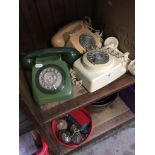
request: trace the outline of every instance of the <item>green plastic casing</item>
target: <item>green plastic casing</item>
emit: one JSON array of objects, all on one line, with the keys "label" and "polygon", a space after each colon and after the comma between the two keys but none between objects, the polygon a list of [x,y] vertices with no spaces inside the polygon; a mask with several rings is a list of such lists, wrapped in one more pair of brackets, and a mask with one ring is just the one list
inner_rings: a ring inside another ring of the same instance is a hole
[{"label": "green plastic casing", "polygon": [[52,103],[52,102],[65,100],[73,98],[73,93],[71,81],[69,70],[67,65],[66,62],[61,59],[61,55],[52,55],[54,56],[41,57],[37,57],[36,60],[36,64],[42,64],[43,66],[43,67],[47,65],[56,66],[61,69],[61,70],[63,73],[63,85],[61,90],[57,90],[56,92],[47,93],[43,91],[40,90],[37,84],[36,79],[38,75],[37,75],[40,69],[42,69],[42,67],[40,68],[36,67],[36,65],[33,66],[32,71],[32,88],[34,100],[36,101],[36,103],[41,105],[43,104]]}]

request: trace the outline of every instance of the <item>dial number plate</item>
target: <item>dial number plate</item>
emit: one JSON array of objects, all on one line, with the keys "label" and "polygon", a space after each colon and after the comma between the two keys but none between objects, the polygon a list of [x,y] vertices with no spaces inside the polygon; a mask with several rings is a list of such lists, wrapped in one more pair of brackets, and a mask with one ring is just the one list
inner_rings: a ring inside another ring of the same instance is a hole
[{"label": "dial number plate", "polygon": [[84,47],[86,49],[91,49],[95,48],[95,44],[96,44],[94,37],[88,34],[81,34],[79,38],[79,41],[82,47]]},{"label": "dial number plate", "polygon": [[56,68],[51,66],[51,67],[44,68],[39,74],[38,79],[38,80],[40,87],[44,89],[44,90],[51,91],[57,90],[61,85],[63,80],[62,77],[63,79],[61,72]]},{"label": "dial number plate", "polygon": [[103,52],[99,51],[92,51],[87,53],[87,58],[89,61],[90,62],[93,64],[104,64],[108,62],[109,60],[109,55],[106,53],[102,51]]}]

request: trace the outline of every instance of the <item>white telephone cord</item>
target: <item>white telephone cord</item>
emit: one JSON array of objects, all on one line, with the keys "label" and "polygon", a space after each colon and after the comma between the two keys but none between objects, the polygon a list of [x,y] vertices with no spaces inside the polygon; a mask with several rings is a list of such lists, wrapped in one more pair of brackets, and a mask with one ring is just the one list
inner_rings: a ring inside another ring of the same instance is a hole
[{"label": "white telephone cord", "polygon": [[72,84],[79,87],[82,86],[82,80],[78,80],[76,74],[76,72],[72,69],[70,69],[70,72]]},{"label": "white telephone cord", "polygon": [[89,16],[85,16],[84,21],[83,19],[83,23],[85,23],[90,30],[95,31],[95,33],[99,35],[101,38],[103,35],[103,31],[95,29],[92,27],[92,22],[90,17]]}]

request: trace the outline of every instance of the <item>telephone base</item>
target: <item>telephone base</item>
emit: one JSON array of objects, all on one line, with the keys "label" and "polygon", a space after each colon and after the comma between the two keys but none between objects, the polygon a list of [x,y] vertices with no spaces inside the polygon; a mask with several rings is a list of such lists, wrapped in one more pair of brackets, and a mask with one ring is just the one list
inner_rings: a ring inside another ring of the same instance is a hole
[{"label": "telephone base", "polygon": [[85,67],[83,65],[81,62],[81,59],[78,59],[74,64],[74,68],[73,68],[77,75],[77,77],[83,81],[83,85],[89,92],[93,92],[107,85],[117,79],[121,76],[126,73],[127,69],[126,66],[123,66],[122,63],[116,60],[114,64],[110,69],[106,70],[89,70]]},{"label": "telephone base", "polygon": [[63,80],[62,89],[60,90],[56,90],[56,92],[51,92],[53,91],[47,93],[43,91],[40,89],[39,88],[36,82],[36,77],[38,77],[37,75],[38,71],[42,68],[36,68],[36,66],[35,65],[32,69],[32,85],[33,97],[37,104],[41,105],[44,104],[52,103],[52,102],[65,100],[73,98],[73,93],[72,86],[71,82],[70,75],[67,64],[63,61],[60,59],[53,59],[53,56],[48,57],[35,60],[37,64],[42,64],[44,66],[49,65],[54,66],[62,70],[59,71],[62,71],[63,74],[62,75]]}]

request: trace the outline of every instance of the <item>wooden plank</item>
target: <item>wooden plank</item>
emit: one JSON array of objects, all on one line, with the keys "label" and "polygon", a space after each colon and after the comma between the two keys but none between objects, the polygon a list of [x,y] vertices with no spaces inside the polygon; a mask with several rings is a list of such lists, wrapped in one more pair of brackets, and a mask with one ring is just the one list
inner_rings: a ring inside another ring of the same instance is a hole
[{"label": "wooden plank", "polygon": [[[83,145],[89,142],[94,139],[103,134],[105,134],[110,131],[134,118],[134,115],[120,98],[118,97],[111,106],[107,108],[102,111],[98,112],[95,112],[91,113],[92,122],[93,124],[93,128],[89,138],[88,139]],[[62,145],[58,144],[58,143],[56,140],[55,142],[60,151],[59,154],[60,155],[68,154],[70,152],[79,148],[81,147],[75,148],[69,148],[65,147]],[[51,127],[51,123],[49,123],[44,126],[48,135],[52,138]]]},{"label": "wooden plank", "polygon": [[125,52],[128,51],[130,52],[130,58],[133,59],[135,58],[135,0],[125,0],[127,1],[121,0],[116,0],[118,1],[113,0],[109,1],[107,0],[105,1],[101,0],[97,0],[96,5],[95,20],[99,29],[103,30],[103,37],[114,36],[118,38],[119,40],[119,48],[123,51]]},{"label": "wooden plank", "polygon": [[38,9],[39,18],[40,16],[40,21],[44,31],[45,39],[46,44],[47,43],[46,47],[47,47],[49,43],[50,46],[50,40],[52,35],[53,27],[54,29],[53,21],[53,17],[51,13],[51,8],[48,0],[46,1],[39,0],[35,0],[37,11]]},{"label": "wooden plank", "polygon": [[20,125],[19,134],[20,136],[26,133],[36,129],[36,127],[32,124],[28,124],[28,122],[26,121],[21,124]]},{"label": "wooden plank", "polygon": [[134,77],[128,73],[123,76],[110,84],[92,93],[87,93],[83,95],[77,97],[73,99],[67,101],[61,104],[55,105],[57,106],[50,108],[52,109],[47,110],[42,113],[43,114],[43,118],[41,122],[42,123],[47,123],[47,122],[57,118],[61,117],[66,114],[78,108],[85,106],[94,102],[95,101],[112,94],[133,84],[134,84]]},{"label": "wooden plank", "polygon": [[21,110],[19,108],[19,135],[26,134],[24,133],[29,132],[35,129],[35,126],[33,124]]},{"label": "wooden plank", "polygon": [[77,8],[76,4],[76,0],[66,0],[68,1],[64,1],[65,16],[66,20],[65,21],[67,25],[67,22],[72,22],[70,21],[77,20],[78,19]]},{"label": "wooden plank", "polygon": [[[20,16],[20,52],[25,52],[30,50],[49,47],[51,46],[50,42],[50,38],[57,32],[57,30],[69,22],[76,20],[83,17],[87,15],[92,15],[92,9],[94,2],[93,0],[89,1],[89,0],[84,1],[80,0],[48,0],[44,1],[40,0],[19,0]],[[87,5],[87,7],[84,6]]]},{"label": "wooden plank", "polygon": [[19,8],[19,49],[21,53],[22,51],[22,53],[30,49],[34,49],[34,46],[32,36],[30,32],[30,30],[27,24],[21,8],[20,6]]},{"label": "wooden plank", "polygon": [[116,117],[130,110],[129,109],[127,106],[120,97],[117,97],[113,104],[108,107],[104,110],[103,110],[96,112],[91,112],[92,114],[92,120],[94,128],[95,128],[103,124],[104,123],[109,121],[115,117]]},{"label": "wooden plank", "polygon": [[[58,26],[58,28],[64,24],[65,22],[65,14],[64,5],[64,1],[62,0],[50,0],[51,6],[52,11],[54,19],[54,25],[57,29]],[[67,1],[66,2],[67,4]]]},{"label": "wooden plank", "polygon": [[36,5],[36,1],[34,0],[20,0],[19,3],[20,6],[22,10],[24,18],[25,18],[28,28],[29,27],[33,40],[34,44],[36,49],[45,47],[45,39],[44,30],[42,26]]},{"label": "wooden plank", "polygon": [[78,16],[79,18],[83,18],[83,17],[87,16],[91,17],[92,20],[93,14],[94,13],[93,10],[94,10],[95,2],[94,0],[83,0],[85,1],[81,0],[77,0],[76,4],[77,2],[77,8]]}]

